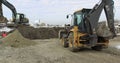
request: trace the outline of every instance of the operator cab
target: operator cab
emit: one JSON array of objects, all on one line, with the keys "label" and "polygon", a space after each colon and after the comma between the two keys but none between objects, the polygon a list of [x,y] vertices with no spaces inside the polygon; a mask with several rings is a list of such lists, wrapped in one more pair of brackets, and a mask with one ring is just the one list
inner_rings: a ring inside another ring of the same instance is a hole
[{"label": "operator cab", "polygon": [[[78,26],[80,32],[86,32],[86,28],[85,23],[86,25],[85,20],[85,18],[91,10],[92,9],[90,9],[82,8],[84,9],[74,12],[73,17],[73,22],[71,23],[72,27],[74,26]],[[67,16],[67,18],[68,18],[68,17]]]},{"label": "operator cab", "polygon": [[18,13],[17,12],[16,18],[16,22],[20,24],[23,20],[24,18],[24,14]]},{"label": "operator cab", "polygon": [[29,21],[25,16],[25,15],[21,13],[17,13],[16,17],[16,21],[15,22],[19,24],[25,24],[29,22]]}]

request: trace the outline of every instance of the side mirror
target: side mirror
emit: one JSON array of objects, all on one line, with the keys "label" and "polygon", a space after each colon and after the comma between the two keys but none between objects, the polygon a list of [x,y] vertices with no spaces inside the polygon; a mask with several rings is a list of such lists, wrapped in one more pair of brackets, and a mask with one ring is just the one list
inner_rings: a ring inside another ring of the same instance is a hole
[{"label": "side mirror", "polygon": [[69,16],[69,15],[67,15],[66,17],[68,20]]}]

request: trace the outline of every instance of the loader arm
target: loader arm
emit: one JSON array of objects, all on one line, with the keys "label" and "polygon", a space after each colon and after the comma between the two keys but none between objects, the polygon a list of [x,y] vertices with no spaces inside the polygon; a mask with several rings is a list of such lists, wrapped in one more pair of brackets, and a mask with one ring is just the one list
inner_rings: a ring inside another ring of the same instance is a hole
[{"label": "loader arm", "polygon": [[92,35],[96,34],[96,29],[95,31],[97,24],[98,26],[98,22],[103,9],[105,10],[106,17],[107,19],[107,23],[109,28],[113,35],[114,38],[116,36],[114,24],[114,15],[113,10],[114,4],[113,0],[101,0],[101,3],[100,4],[96,4],[95,6],[89,13],[86,17],[86,20],[85,20],[87,24],[86,26],[90,28],[87,28],[87,32],[91,34]]}]

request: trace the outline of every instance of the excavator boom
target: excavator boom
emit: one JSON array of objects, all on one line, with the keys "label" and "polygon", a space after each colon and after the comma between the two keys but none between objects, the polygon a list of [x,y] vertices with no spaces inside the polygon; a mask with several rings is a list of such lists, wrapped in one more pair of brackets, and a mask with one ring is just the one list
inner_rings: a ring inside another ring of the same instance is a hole
[{"label": "excavator boom", "polygon": [[3,16],[2,4],[0,1],[0,16]]},{"label": "excavator boom", "polygon": [[[88,24],[90,24],[89,26],[86,27],[89,27],[89,29],[88,29],[88,33],[93,34],[97,31],[95,29],[98,24],[98,22],[103,9],[105,10],[106,18],[107,18],[108,26],[111,32],[112,32],[114,38],[114,36],[116,36],[116,34],[115,34],[115,27],[114,27],[114,13],[113,12],[114,3],[113,0],[101,0],[101,3],[100,4],[96,4],[95,7],[89,12],[89,14],[86,16],[86,20],[88,22]],[[94,18],[95,18],[95,19]],[[89,26],[90,26],[90,27]]]},{"label": "excavator boom", "polygon": [[16,17],[17,12],[14,6],[11,4],[6,0],[0,0],[1,4],[2,3],[12,11],[13,15],[13,19],[17,18]]}]

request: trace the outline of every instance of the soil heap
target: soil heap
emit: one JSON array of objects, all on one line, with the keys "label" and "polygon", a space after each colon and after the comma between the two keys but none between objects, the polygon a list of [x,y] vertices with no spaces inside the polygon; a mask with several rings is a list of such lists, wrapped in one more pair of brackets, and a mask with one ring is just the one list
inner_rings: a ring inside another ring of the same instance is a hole
[{"label": "soil heap", "polygon": [[47,28],[35,28],[28,26],[21,26],[19,27],[18,28],[19,32],[26,38],[31,39],[47,39],[54,38],[58,38],[58,34],[60,29],[64,29],[59,27]]},{"label": "soil heap", "polygon": [[2,39],[2,44],[0,45],[5,46],[17,47],[21,47],[28,46],[35,45],[35,42],[32,41],[23,37],[19,32],[20,31],[16,30],[12,33],[11,33],[6,37]]}]

